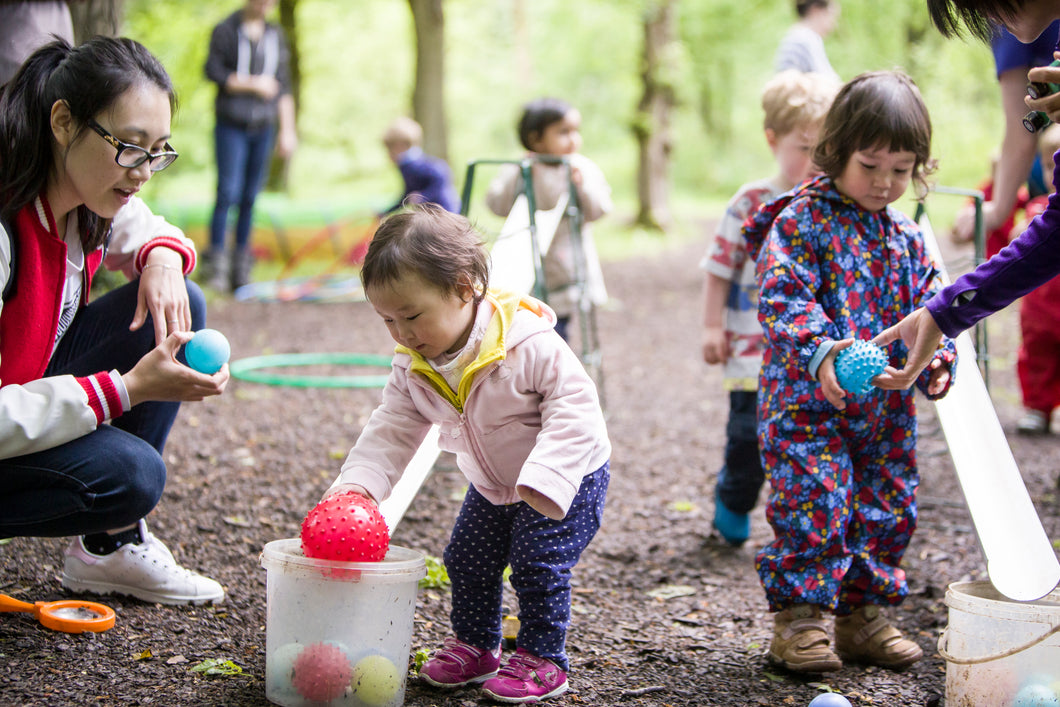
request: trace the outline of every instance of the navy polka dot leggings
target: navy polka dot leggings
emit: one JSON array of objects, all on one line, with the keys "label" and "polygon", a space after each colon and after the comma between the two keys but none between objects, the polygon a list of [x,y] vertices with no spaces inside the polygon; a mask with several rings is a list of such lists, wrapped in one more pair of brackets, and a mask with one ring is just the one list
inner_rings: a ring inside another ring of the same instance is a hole
[{"label": "navy polka dot leggings", "polygon": [[524,502],[496,506],[486,500],[473,486],[469,487],[443,557],[452,585],[451,623],[457,639],[485,650],[494,650],[501,642],[501,614],[504,570],[509,564],[512,569],[511,582],[519,601],[520,630],[516,645],[535,655],[551,660],[565,670],[569,667],[565,649],[565,636],[570,623],[571,591],[571,571],[599,528],[610,475],[609,462],[584,478],[566,517],[558,522],[543,516]]}]

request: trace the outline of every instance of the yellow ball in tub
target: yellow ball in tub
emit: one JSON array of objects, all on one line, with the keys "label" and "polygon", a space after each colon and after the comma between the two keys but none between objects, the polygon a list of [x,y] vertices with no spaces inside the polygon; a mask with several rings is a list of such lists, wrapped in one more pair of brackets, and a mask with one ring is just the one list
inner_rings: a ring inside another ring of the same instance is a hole
[{"label": "yellow ball in tub", "polygon": [[397,666],[387,658],[381,655],[371,655],[362,659],[354,666],[353,677],[351,684],[356,697],[363,702],[374,707],[388,704],[395,697],[402,684],[402,675]]}]

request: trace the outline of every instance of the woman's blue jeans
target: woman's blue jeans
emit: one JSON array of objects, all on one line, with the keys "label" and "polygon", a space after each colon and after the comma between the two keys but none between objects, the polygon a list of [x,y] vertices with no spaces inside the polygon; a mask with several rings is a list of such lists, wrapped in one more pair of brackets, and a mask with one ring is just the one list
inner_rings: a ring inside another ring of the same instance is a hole
[{"label": "woman's blue jeans", "polygon": [[228,124],[218,122],[214,130],[217,171],[218,175],[215,206],[211,220],[210,247],[213,252],[225,249],[229,210],[234,206],[239,206],[235,230],[235,245],[237,249],[244,249],[249,245],[253,221],[253,209],[256,198],[263,185],[266,172],[274,141],[275,128],[271,125],[251,130]]},{"label": "woman's blue jeans", "polygon": [[[44,451],[0,460],[0,476],[4,489],[0,496],[0,537],[36,536],[51,537],[91,534],[131,525],[148,514],[160,499],[166,481],[166,469],[161,452],[179,409],[179,402],[144,402],[89,434]],[[82,376],[113,369],[125,374],[156,344],[151,316],[138,331],[128,331],[137,302],[139,281],[133,281],[108,293],[82,308],[61,340],[44,375],[49,376],[67,374]],[[206,304],[201,289],[193,282],[187,281],[193,330],[205,327]]]}]

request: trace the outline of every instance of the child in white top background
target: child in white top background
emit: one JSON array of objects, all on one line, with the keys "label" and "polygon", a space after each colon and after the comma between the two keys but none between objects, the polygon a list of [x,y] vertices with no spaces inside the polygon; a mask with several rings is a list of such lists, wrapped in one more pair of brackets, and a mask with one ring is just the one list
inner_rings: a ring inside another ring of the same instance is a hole
[{"label": "child in white top background", "polygon": [[[572,224],[569,215],[561,219],[551,244],[543,259],[547,300],[558,316],[556,329],[565,340],[570,319],[578,307],[582,283],[592,304],[600,306],[607,302],[607,293],[590,223],[612,211],[611,189],[602,171],[591,159],[580,153],[582,145],[580,112],[566,101],[545,97],[525,104],[518,125],[519,140],[531,157],[539,155],[568,158],[571,178],[574,184],[582,220],[581,231],[582,251],[579,255],[574,249],[571,237]],[[536,162],[532,168],[533,187],[537,208],[545,211],[553,209],[570,189],[567,167],[561,164]],[[488,207],[497,215],[507,216],[517,196],[523,191],[522,176],[517,165],[504,165],[491,183],[486,198]],[[585,272],[578,272],[576,257],[583,257]]]}]

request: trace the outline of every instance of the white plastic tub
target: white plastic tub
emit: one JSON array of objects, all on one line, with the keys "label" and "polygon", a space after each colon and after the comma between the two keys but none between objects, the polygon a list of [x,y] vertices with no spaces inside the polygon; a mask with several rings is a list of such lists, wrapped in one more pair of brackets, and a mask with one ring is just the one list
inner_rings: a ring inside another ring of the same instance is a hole
[{"label": "white plastic tub", "polygon": [[422,553],[392,545],[381,562],[334,562],[303,557],[298,538],[273,541],[264,546],[260,562],[267,571],[266,697],[270,702],[287,707],[306,707],[324,705],[335,707],[398,707],[403,704],[411,643],[418,582],[427,573]]},{"label": "white plastic tub", "polygon": [[1002,707],[1017,704],[1054,704],[1049,701],[1032,701],[1027,696],[1051,693],[1060,701],[1060,589],[1037,601],[1017,602],[1005,598],[988,581],[954,583],[948,589],[944,600],[949,609],[948,625],[939,640],[939,652],[947,660],[946,681],[946,707],[984,707],[988,705]]}]

